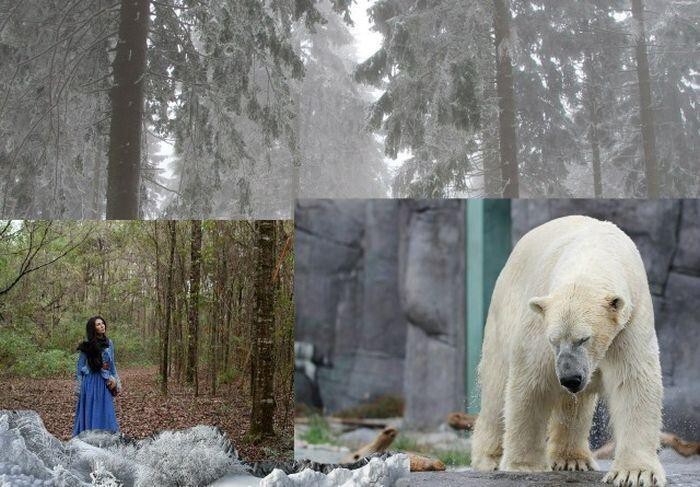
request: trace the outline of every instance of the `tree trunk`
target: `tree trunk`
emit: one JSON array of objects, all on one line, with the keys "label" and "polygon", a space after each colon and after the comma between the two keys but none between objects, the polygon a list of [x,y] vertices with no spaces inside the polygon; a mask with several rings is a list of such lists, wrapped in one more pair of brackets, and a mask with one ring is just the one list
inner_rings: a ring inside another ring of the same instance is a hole
[{"label": "tree trunk", "polygon": [[637,27],[636,44],[637,71],[639,87],[641,128],[643,144],[647,193],[647,198],[660,198],[660,188],[655,146],[655,141],[650,76],[645,36],[645,31],[642,0],[632,0],[632,13]]},{"label": "tree trunk", "polygon": [[255,293],[255,310],[253,334],[253,348],[251,360],[251,380],[252,412],[249,436],[254,443],[266,437],[275,436],[273,423],[275,409],[274,386],[273,330],[274,322],[274,286],[272,279],[274,269],[275,231],[275,222],[268,220],[260,220],[255,222],[257,237],[257,262],[254,285]]},{"label": "tree trunk", "polygon": [[165,314],[161,339],[162,350],[161,357],[161,391],[163,395],[167,395],[168,391],[169,340],[170,326],[174,301],[173,284],[174,262],[176,239],[176,222],[172,219],[168,224],[170,236],[170,248],[166,295]]},{"label": "tree trunk", "polygon": [[202,233],[202,224],[201,220],[191,220],[191,261],[189,281],[189,293],[190,299],[189,303],[188,328],[188,355],[186,377],[187,383],[194,384],[196,397],[198,394],[198,367],[197,367],[198,355],[199,302],[201,265]]},{"label": "tree trunk", "polygon": [[597,93],[593,63],[593,59],[590,50],[586,48],[584,56],[584,70],[586,78],[586,103],[588,108],[590,123],[590,129],[588,135],[592,153],[592,166],[594,189],[594,198],[602,198],[602,186],[601,167],[598,130],[599,122],[598,110],[599,110],[596,94]]},{"label": "tree trunk", "polygon": [[101,190],[102,168],[102,152],[103,148],[102,137],[96,129],[94,133],[96,149],[94,154],[93,183],[93,196],[91,217],[96,220],[102,219],[101,205],[103,201],[103,193]]},{"label": "tree trunk", "polygon": [[517,157],[515,106],[515,100],[512,64],[510,53],[512,39],[510,32],[510,9],[508,0],[494,0],[494,7],[493,18],[495,34],[496,64],[496,77],[499,112],[499,129],[502,194],[503,198],[519,198],[519,179]]},{"label": "tree trunk", "polygon": [[118,40],[113,67],[114,85],[110,93],[111,103],[111,122],[108,161],[107,203],[106,214],[107,219],[137,219],[139,215],[139,202],[142,128],[148,28],[150,0],[121,0],[121,5]]}]

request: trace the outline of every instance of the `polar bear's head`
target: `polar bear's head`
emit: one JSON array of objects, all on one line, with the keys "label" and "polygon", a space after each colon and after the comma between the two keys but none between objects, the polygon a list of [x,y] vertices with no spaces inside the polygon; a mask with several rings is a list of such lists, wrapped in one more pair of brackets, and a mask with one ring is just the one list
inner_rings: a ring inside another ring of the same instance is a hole
[{"label": "polar bear's head", "polygon": [[542,317],[545,327],[545,337],[549,342],[555,356],[556,375],[562,387],[574,394],[584,389],[606,353],[613,340],[629,320],[632,307],[626,293],[611,292],[591,286],[572,284],[558,289],[548,296],[532,298],[529,302],[529,307]]}]

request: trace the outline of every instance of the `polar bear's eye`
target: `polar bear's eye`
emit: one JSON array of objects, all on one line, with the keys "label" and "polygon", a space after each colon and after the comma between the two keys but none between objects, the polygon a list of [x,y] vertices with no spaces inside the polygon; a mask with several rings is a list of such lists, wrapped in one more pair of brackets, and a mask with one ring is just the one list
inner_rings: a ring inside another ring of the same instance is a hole
[{"label": "polar bear's eye", "polygon": [[590,340],[590,336],[583,338],[575,342],[575,346],[580,346],[584,344],[585,343]]}]

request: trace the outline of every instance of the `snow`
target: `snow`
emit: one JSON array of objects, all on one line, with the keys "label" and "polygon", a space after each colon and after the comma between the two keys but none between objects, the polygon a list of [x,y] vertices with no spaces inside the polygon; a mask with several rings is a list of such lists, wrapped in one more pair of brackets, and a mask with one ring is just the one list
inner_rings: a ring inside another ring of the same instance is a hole
[{"label": "snow", "polygon": [[361,468],[353,471],[342,468],[333,469],[328,475],[308,469],[298,473],[287,475],[281,470],[276,469],[260,482],[260,487],[390,487],[404,485],[408,485],[408,479],[410,471],[410,460],[406,454],[397,454],[383,461],[378,458],[372,458],[368,464]]},{"label": "snow", "polygon": [[33,411],[0,411],[0,485],[25,486],[81,486],[94,485],[101,486],[206,485],[227,475],[247,473],[245,465],[239,461],[235,451],[224,433],[211,426],[198,426],[183,430],[162,432],[152,438],[131,441],[118,434],[95,431],[85,432],[65,443],[58,440],[46,430],[38,414]]}]

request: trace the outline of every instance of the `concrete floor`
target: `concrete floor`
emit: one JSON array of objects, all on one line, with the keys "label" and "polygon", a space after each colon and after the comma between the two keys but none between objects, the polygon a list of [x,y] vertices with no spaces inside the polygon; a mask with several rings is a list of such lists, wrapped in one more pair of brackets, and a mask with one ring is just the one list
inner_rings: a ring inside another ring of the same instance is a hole
[{"label": "concrete floor", "polygon": [[[511,487],[522,486],[555,487],[566,485],[574,485],[578,487],[600,487],[602,478],[610,465],[611,461],[598,461],[601,471],[593,472],[564,472],[530,473],[494,472],[486,473],[473,471],[417,473],[411,474],[410,481],[411,487],[478,487]],[[667,474],[668,485],[681,487],[700,486],[700,458],[686,459],[672,452],[663,451],[661,459]]]}]

